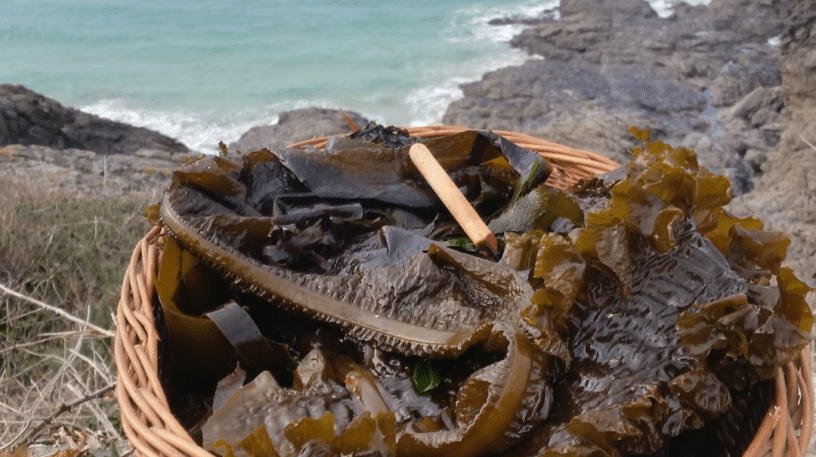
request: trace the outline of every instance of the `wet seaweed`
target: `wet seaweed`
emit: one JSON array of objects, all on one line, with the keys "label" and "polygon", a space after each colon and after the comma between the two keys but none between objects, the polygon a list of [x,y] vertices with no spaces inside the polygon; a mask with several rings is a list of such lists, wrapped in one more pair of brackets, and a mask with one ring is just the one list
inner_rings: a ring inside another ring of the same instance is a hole
[{"label": "wet seaweed", "polygon": [[[195,370],[213,387],[239,364],[251,370],[246,383],[204,425],[204,445],[227,454],[252,455],[274,449],[278,454],[481,455],[489,453],[516,456],[683,455],[676,437],[697,435],[735,451],[744,440],[721,424],[784,364],[794,359],[807,342],[813,318],[803,298],[810,289],[782,265],[788,241],[783,234],[763,231],[757,218],[735,219],[721,207],[730,200],[730,182],[698,165],[694,151],[649,140],[648,131],[631,130],[644,144],[633,151],[634,159],[614,172],[579,183],[569,194],[544,186],[550,167],[536,154],[489,133],[471,132],[424,141],[502,243],[499,263],[467,247],[462,232],[407,159],[406,147],[415,140],[397,129],[371,125],[349,137],[331,141],[325,151],[282,150],[202,159],[176,171],[158,214],[169,233],[157,288],[168,327],[173,364]],[[205,347],[217,357],[204,357],[194,349]],[[248,315],[256,326],[240,327]]]}]

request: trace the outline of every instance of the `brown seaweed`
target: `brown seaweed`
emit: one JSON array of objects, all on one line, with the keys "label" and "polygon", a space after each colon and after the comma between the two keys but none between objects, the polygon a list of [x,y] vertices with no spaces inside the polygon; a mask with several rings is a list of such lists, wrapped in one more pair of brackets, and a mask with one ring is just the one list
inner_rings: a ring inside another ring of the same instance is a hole
[{"label": "brown seaweed", "polygon": [[[693,151],[648,141],[648,132],[632,130],[645,146],[634,151],[635,160],[615,172],[580,183],[571,196],[542,186],[550,168],[536,155],[492,134],[469,132],[425,143],[503,243],[499,263],[457,241],[464,235],[408,161],[404,133],[374,126],[351,138],[331,140],[326,151],[258,151],[247,155],[206,158],[175,172],[159,213],[170,234],[157,287],[168,322],[175,358],[212,378],[229,374],[239,359],[255,379],[233,393],[204,425],[204,445],[232,455],[342,455],[353,454],[406,455],[654,455],[677,444],[675,437],[703,428],[733,411],[736,403],[793,358],[806,343],[813,318],[803,298],[810,289],[781,264],[789,241],[781,234],[765,232],[757,219],[736,219],[721,207],[730,200],[728,179],[712,175],[697,163]],[[417,390],[411,375],[432,366],[438,376],[430,396]],[[208,361],[194,351],[199,343],[220,355]],[[294,358],[303,358],[295,370],[287,372]]]},{"label": "brown seaweed", "polygon": [[[568,324],[563,336],[568,342],[571,363],[569,371],[553,385],[559,402],[554,408],[561,413],[546,422],[539,435],[533,436],[512,455],[647,455],[660,452],[668,439],[686,431],[699,429],[732,408],[732,394],[738,394],[774,375],[775,367],[792,360],[807,342],[812,316],[802,297],[808,288],[784,268],[779,268],[786,244],[785,235],[763,232],[755,219],[747,219],[746,227],[720,207],[730,199],[727,182],[711,175],[697,164],[692,151],[658,142],[646,142],[647,134],[634,130],[644,141],[645,148],[635,150],[635,160],[608,178],[603,176],[579,185],[575,193],[589,209],[585,227],[573,237],[588,266],[581,289],[564,318]],[[544,300],[554,315],[556,299]],[[775,273],[778,287],[770,287],[767,280]]]},{"label": "brown seaweed", "polygon": [[[219,157],[201,160],[174,174],[173,183],[161,206],[162,222],[174,236],[210,267],[224,274],[235,292],[260,296],[281,308],[341,327],[358,341],[389,351],[410,356],[457,357],[472,347],[507,355],[464,378],[451,399],[458,406],[451,426],[427,430],[401,422],[398,445],[406,453],[470,455],[478,449],[502,450],[524,435],[520,432],[545,419],[550,403],[548,385],[543,378],[545,359],[533,351],[516,323],[519,307],[528,302],[533,289],[510,268],[438,245],[421,234],[447,226],[457,233],[440,209],[440,205],[400,150],[348,140],[323,152],[282,151],[274,155],[263,151],[232,159]],[[427,143],[478,209],[491,212],[499,209],[521,175],[535,184],[543,182],[549,169],[537,154],[517,147],[492,134],[467,133]],[[378,391],[364,370],[334,370],[336,381],[362,403],[364,411],[383,412],[385,401],[376,401]],[[398,218],[403,221],[402,229],[385,223]],[[229,309],[229,305],[209,314],[212,318]],[[343,431],[351,424],[335,424]]]},{"label": "brown seaweed", "polygon": [[348,138],[364,141],[375,144],[384,144],[391,147],[397,147],[408,146],[415,143],[416,139],[410,137],[407,131],[398,127],[390,126],[386,127],[378,124],[373,121],[358,131],[349,134]]}]

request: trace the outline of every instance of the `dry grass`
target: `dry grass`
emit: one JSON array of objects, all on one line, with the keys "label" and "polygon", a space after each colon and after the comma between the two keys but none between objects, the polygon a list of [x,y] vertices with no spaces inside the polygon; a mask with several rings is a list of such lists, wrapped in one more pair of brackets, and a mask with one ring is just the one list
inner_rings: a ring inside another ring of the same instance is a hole
[{"label": "dry grass", "polygon": [[37,183],[14,181],[0,176],[0,343],[0,451],[35,442],[47,442],[60,432],[92,434],[102,445],[122,437],[118,409],[110,388],[117,381],[113,361],[112,315],[117,304],[124,270],[134,245],[149,227],[142,213],[148,202],[146,197],[129,197],[101,199],[75,198],[60,192],[41,190]]}]

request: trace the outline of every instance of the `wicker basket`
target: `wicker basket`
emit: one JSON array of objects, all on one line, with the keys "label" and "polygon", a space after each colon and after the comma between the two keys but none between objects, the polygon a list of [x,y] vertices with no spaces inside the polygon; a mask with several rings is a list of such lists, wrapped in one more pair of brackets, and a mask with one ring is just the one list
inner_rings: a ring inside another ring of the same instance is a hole
[{"label": "wicker basket", "polygon": [[[117,398],[121,411],[121,423],[138,456],[191,456],[212,457],[211,453],[197,445],[172,414],[158,376],[158,335],[153,318],[153,280],[157,272],[161,253],[157,246],[163,234],[156,226],[136,246],[124,278],[117,314],[117,328],[115,344],[115,361],[118,368]],[[814,418],[813,387],[811,373],[811,349],[809,344],[802,352],[799,360],[779,369],[776,381],[776,401],[768,412],[744,456],[783,455],[804,456],[811,437]],[[610,171],[618,166],[615,162],[593,153],[575,149],[526,135],[504,131],[494,131],[521,146],[538,152],[552,163],[553,171],[547,184],[566,190],[580,179]],[[460,132],[465,128],[446,126],[407,128],[411,135],[422,138],[448,135]],[[295,147],[311,145],[319,149],[325,146],[327,138],[318,138],[291,145]]]}]

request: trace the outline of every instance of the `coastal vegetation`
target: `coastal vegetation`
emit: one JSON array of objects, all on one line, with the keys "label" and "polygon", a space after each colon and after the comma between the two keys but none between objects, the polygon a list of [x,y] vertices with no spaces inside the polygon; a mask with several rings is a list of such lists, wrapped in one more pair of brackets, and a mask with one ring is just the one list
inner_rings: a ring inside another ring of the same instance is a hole
[{"label": "coastal vegetation", "polygon": [[[73,196],[70,192],[50,190],[36,181],[0,176],[0,293],[0,451],[33,442],[54,439],[97,439],[104,447],[107,442],[124,436],[118,421],[118,408],[111,388],[116,382],[113,352],[114,315],[123,276],[132,248],[150,225],[142,215],[147,198],[131,195],[101,199]],[[64,407],[101,391],[98,396],[68,408]]]}]

